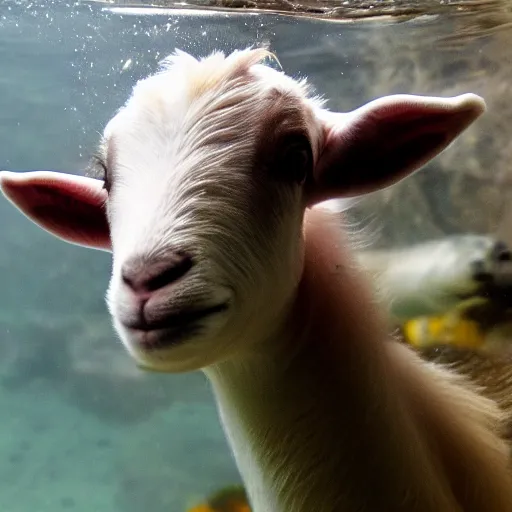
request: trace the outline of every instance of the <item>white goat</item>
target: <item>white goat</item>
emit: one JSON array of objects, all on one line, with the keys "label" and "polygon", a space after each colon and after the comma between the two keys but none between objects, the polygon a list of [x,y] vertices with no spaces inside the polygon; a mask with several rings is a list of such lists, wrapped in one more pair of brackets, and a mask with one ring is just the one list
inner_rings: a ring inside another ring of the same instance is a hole
[{"label": "white goat", "polygon": [[376,100],[349,114],[329,113],[305,85],[261,63],[269,52],[258,49],[235,52],[226,57],[219,52],[199,61],[181,51],[167,60],[161,72],[137,83],[130,99],[105,128],[101,162],[105,181],[52,172],[0,173],[2,191],[20,210],[46,230],[67,241],[113,252],[113,270],[108,295],[109,308],[123,343],[141,367],[164,372],[203,370],[211,382],[223,424],[255,512],[443,512],[512,512],[512,489],[507,448],[500,437],[501,414],[495,404],[479,395],[465,380],[418,358],[410,349],[387,337],[387,326],[332,214],[314,205],[326,199],[361,194],[389,185],[411,173],[439,153],[485,110],[484,101],[471,93],[448,99],[399,95]]}]

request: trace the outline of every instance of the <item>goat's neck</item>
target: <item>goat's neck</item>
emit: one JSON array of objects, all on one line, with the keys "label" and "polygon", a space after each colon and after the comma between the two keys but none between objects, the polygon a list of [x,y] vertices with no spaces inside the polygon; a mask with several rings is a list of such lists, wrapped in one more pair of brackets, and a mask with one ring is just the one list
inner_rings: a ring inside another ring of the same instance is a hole
[{"label": "goat's neck", "polygon": [[255,512],[420,512],[468,511],[505,512],[512,510],[512,485],[506,470],[507,460],[505,447],[492,430],[499,414],[491,403],[460,386],[453,376],[423,363],[406,347],[385,339],[385,325],[379,318],[365,285],[350,266],[337,267],[335,259],[314,242],[306,259],[304,276],[293,312],[281,334],[267,343],[268,355],[249,355],[223,363],[206,371],[213,385],[222,421]]}]

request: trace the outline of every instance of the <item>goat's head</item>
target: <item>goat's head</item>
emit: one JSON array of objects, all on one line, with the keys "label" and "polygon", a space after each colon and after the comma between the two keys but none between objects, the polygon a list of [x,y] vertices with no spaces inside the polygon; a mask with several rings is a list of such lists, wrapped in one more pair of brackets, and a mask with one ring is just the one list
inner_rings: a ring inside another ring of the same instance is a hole
[{"label": "goat's head", "polygon": [[484,111],[484,102],[472,94],[446,99],[398,95],[376,100],[353,112],[338,114],[323,109],[320,100],[310,95],[307,85],[260,63],[269,54],[265,49],[239,51],[225,57],[220,52],[200,61],[180,51],[166,61],[161,72],[138,83],[127,103],[107,125],[102,142],[100,161],[103,180],[49,172],[1,173],[2,192],[33,221],[62,239],[90,247],[113,251],[113,270],[107,299],[118,333],[137,361],[156,370],[181,371],[200,368],[247,349],[263,338],[291,299],[301,276],[303,246],[302,226],[305,209],[325,199],[362,194],[394,183],[421,166],[442,150]]}]

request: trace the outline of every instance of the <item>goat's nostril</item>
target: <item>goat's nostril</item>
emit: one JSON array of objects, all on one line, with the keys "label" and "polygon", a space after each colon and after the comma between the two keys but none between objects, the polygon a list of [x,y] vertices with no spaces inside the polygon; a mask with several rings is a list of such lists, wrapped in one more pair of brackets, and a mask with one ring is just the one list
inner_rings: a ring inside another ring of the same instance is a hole
[{"label": "goat's nostril", "polygon": [[147,289],[150,291],[154,291],[164,287],[179,279],[189,271],[192,266],[192,260],[190,257],[182,255],[175,255],[175,259],[171,265],[160,273],[149,279],[147,283]]},{"label": "goat's nostril", "polygon": [[122,279],[124,283],[137,293],[146,292],[154,292],[176,281],[186,274],[193,267],[193,261],[191,257],[182,253],[172,253],[164,259],[153,260],[145,258],[137,258],[130,260],[123,265],[122,272]]}]

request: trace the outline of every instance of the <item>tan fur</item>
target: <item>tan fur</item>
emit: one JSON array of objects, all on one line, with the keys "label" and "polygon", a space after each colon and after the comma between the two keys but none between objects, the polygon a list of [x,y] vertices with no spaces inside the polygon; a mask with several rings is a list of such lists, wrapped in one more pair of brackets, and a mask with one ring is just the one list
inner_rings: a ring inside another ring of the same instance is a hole
[{"label": "tan fur", "polygon": [[384,340],[385,325],[372,301],[370,290],[343,249],[344,243],[329,216],[313,209],[306,218],[306,257],[304,274],[296,300],[291,309],[289,322],[275,338],[268,340],[265,351],[224,363],[206,371],[212,381],[227,432],[256,511],[331,512],[373,511],[414,512],[505,512],[512,509],[512,486],[506,444],[499,438],[502,417],[495,404],[477,393],[464,379],[423,361],[410,349],[393,340]]},{"label": "tan fur", "polygon": [[512,449],[512,359],[508,351],[496,352],[485,347],[481,349],[476,349],[445,344],[422,347],[417,349],[422,358],[448,368],[451,371],[463,375],[480,388],[482,394],[497,403],[506,416],[504,436]]},{"label": "tan fur", "polygon": [[207,93],[214,91],[227,82],[233,80],[247,72],[251,66],[260,62],[266,58],[276,59],[275,54],[264,48],[257,48],[250,52],[235,52],[226,58],[220,53],[212,55],[199,61],[195,61],[197,65],[190,65],[184,69],[188,87],[189,101],[193,101]]}]

